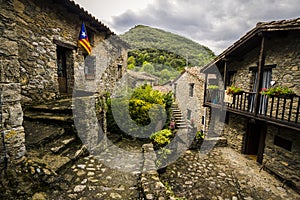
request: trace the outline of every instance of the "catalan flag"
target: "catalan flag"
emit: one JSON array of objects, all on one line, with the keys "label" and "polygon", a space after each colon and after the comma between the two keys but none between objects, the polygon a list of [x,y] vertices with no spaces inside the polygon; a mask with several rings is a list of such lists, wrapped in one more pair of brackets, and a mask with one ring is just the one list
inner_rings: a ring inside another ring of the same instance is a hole
[{"label": "catalan flag", "polygon": [[84,23],[82,22],[81,30],[80,32],[79,39],[78,43],[83,46],[85,50],[86,50],[88,54],[90,54],[92,49],[91,48],[91,47],[88,37],[85,27]]}]

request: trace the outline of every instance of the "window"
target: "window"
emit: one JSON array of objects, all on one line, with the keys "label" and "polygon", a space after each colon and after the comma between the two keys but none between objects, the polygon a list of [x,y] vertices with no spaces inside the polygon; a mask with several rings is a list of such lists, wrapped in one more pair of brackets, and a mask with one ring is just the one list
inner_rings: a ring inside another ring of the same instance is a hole
[{"label": "window", "polygon": [[85,65],[84,69],[85,77],[87,80],[91,80],[95,79],[95,75],[96,63],[96,57],[94,56],[86,56],[85,59]]},{"label": "window", "polygon": [[192,97],[193,97],[194,93],[194,83],[190,83],[189,86],[189,96]]},{"label": "window", "polygon": [[118,64],[118,78],[121,78],[122,76],[122,65],[120,64]]},{"label": "window", "polygon": [[190,109],[187,109],[187,120],[191,120],[191,113],[192,113]]},{"label": "window", "polygon": [[274,145],[278,146],[286,150],[291,151],[292,147],[292,141],[290,141],[281,137],[277,136],[275,136],[274,139]]},{"label": "window", "polygon": [[[266,69],[261,73],[263,73],[262,80],[262,88],[268,88],[270,87],[270,83],[272,79],[272,69]],[[267,98],[264,96],[260,96],[260,100],[259,111],[260,114],[265,114],[265,112],[267,108]],[[253,84],[253,92],[256,92],[257,86],[258,75],[257,71],[253,71],[253,79],[254,77]],[[250,112],[254,112],[254,105],[255,95],[252,95],[251,99],[250,100]]]},{"label": "window", "polygon": [[93,45],[94,47],[94,33],[90,28],[86,27],[86,31],[88,36],[89,41],[92,47]]},{"label": "window", "polygon": [[174,83],[174,98],[176,98],[177,87],[177,83]]},{"label": "window", "polygon": [[234,79],[236,72],[237,71],[228,71],[227,74],[226,82],[226,86],[230,86],[234,84]]}]

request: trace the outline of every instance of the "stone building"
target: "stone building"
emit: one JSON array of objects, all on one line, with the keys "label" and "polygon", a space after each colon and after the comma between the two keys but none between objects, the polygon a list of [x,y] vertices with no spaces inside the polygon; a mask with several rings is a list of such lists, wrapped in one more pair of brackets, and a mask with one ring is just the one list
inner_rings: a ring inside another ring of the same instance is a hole
[{"label": "stone building", "polygon": [[[226,116],[223,121],[216,118],[209,119],[219,124],[224,125],[223,135],[227,138],[229,146],[241,153],[251,155],[264,167],[300,190],[300,126],[299,122],[300,92],[300,18],[297,19],[267,22],[258,24],[240,39],[222,53],[209,64],[202,69],[202,72],[206,74],[206,78],[210,74],[216,74],[218,81],[217,83],[220,89],[215,95],[217,101],[212,101],[209,89],[210,82],[206,81],[205,88],[205,106],[212,109],[226,110]],[[260,93],[263,88],[271,88],[279,86],[286,87],[293,90],[297,94],[290,97],[286,96],[274,96],[268,97]],[[240,88],[244,91],[237,94],[233,94],[230,99],[226,98],[225,89],[232,85]]]},{"label": "stone building", "polygon": [[[25,134],[22,126],[23,116],[22,107],[47,102],[74,94],[78,91],[83,91],[101,96],[107,92],[112,92],[117,80],[121,78],[126,70],[127,51],[126,46],[112,31],[97,19],[71,0],[50,1],[42,0],[8,0],[0,1],[1,11],[1,20],[0,27],[1,34],[0,43],[1,67],[0,71],[1,109],[1,143],[1,164],[6,153],[11,160],[18,159],[25,155]],[[89,56],[84,49],[78,46],[79,33],[83,21],[92,47],[92,51]]]},{"label": "stone building", "polygon": [[126,74],[127,82],[128,84],[131,88],[138,87],[145,84],[153,86],[158,85],[159,78],[151,74],[144,72],[137,72],[130,70],[128,70]]},{"label": "stone building", "polygon": [[194,124],[198,131],[204,130],[204,121],[201,119],[204,119],[206,114],[205,108],[202,106],[203,102],[203,98],[204,82],[203,74],[200,74],[200,71],[198,67],[194,67],[188,68],[186,67],[182,73],[176,78],[172,82],[172,87],[174,96],[177,104],[182,113],[184,119],[190,124]]}]

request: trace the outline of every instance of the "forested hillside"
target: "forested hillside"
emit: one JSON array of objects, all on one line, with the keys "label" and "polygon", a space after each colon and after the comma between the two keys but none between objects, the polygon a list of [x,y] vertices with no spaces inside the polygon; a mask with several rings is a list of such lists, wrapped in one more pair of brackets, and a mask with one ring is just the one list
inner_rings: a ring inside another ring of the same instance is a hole
[{"label": "forested hillside", "polygon": [[176,77],[186,66],[197,66],[202,67],[215,57],[214,53],[208,48],[184,37],[159,29],[153,28],[146,26],[138,25],[122,35],[119,36],[131,46],[128,55],[128,68],[132,70],[148,72],[161,78],[160,83],[165,82]]}]

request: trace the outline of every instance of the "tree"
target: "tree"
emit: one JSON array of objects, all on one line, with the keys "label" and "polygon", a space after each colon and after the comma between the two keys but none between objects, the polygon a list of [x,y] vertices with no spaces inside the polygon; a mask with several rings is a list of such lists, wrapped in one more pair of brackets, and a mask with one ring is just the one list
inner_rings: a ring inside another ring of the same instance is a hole
[{"label": "tree", "polygon": [[141,67],[141,71],[147,72],[148,73],[153,74],[155,70],[153,65],[146,61],[143,63],[142,69]]},{"label": "tree", "polygon": [[135,65],[136,64],[135,57],[134,56],[130,56],[127,60],[128,65],[132,64]]}]

